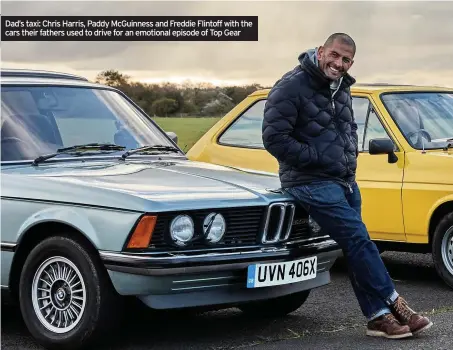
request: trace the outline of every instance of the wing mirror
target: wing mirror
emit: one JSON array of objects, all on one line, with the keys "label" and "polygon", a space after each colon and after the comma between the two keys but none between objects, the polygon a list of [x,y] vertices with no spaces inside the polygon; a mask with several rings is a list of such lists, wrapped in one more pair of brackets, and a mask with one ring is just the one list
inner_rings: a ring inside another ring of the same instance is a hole
[{"label": "wing mirror", "polygon": [[398,159],[394,151],[394,145],[392,141],[390,139],[386,138],[382,138],[378,139],[379,138],[375,139],[371,139],[369,142],[369,152],[371,155],[388,154],[388,162],[391,163],[396,163]]},{"label": "wing mirror", "polygon": [[169,131],[171,132],[166,132],[166,133],[172,140],[175,144],[178,144],[178,138],[176,133]]}]

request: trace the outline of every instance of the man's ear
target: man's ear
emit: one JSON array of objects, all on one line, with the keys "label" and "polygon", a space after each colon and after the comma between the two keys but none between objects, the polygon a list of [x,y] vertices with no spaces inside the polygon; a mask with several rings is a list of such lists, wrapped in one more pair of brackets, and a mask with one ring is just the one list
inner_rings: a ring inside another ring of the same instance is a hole
[{"label": "man's ear", "polygon": [[318,47],[317,52],[317,59],[319,60],[321,58],[324,51],[324,47],[322,45]]}]

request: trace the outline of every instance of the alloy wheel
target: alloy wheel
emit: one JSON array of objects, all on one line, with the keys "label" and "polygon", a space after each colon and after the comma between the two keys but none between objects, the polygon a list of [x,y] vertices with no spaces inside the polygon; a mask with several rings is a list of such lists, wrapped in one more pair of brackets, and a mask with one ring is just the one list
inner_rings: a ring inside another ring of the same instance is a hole
[{"label": "alloy wheel", "polygon": [[79,270],[71,261],[63,257],[59,256],[49,258],[43,262],[35,273],[32,284],[32,303],[36,314],[42,325],[52,332],[60,334],[68,332],[78,325],[83,315],[85,309],[87,293],[83,278]]}]

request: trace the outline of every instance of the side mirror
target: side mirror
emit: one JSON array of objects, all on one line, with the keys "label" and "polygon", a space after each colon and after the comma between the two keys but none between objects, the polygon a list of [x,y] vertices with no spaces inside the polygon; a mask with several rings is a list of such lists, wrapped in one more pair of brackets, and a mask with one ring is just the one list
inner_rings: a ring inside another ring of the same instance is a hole
[{"label": "side mirror", "polygon": [[388,161],[389,163],[393,163],[397,162],[398,158],[394,152],[394,145],[392,141],[390,139],[386,138],[382,138],[378,139],[371,139],[369,142],[369,152],[371,155],[388,154]]},{"label": "side mirror", "polygon": [[171,132],[166,132],[166,133],[172,140],[176,145],[178,142],[178,138],[176,134],[176,133],[169,131]]}]

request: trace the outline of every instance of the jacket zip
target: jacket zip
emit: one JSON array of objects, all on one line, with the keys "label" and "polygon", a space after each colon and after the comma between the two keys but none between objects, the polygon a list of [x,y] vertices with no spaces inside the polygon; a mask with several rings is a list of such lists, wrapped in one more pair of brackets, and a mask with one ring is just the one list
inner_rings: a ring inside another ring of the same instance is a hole
[{"label": "jacket zip", "polygon": [[338,179],[338,182],[348,188],[349,191],[352,195],[353,191],[351,185],[347,182],[341,179]]},{"label": "jacket zip", "polygon": [[353,191],[351,186],[348,182],[347,185],[351,194],[353,193]]}]

